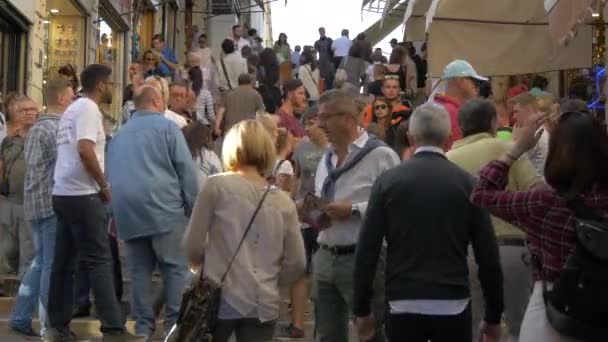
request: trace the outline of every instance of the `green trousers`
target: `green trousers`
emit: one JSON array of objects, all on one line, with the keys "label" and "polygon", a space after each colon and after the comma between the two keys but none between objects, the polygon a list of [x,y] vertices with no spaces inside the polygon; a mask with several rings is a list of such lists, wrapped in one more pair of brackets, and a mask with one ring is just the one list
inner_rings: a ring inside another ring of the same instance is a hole
[{"label": "green trousers", "polygon": [[[319,249],[313,259],[313,281],[312,296],[315,306],[315,324],[317,337],[316,341],[323,342],[349,342],[349,321],[352,317],[352,308],[354,284],[353,275],[355,258],[354,254],[335,256],[323,249]],[[373,312],[376,319],[376,336],[373,342],[382,342],[386,341],[384,330],[385,302],[384,284],[385,258],[385,250],[381,254],[374,283]]]}]

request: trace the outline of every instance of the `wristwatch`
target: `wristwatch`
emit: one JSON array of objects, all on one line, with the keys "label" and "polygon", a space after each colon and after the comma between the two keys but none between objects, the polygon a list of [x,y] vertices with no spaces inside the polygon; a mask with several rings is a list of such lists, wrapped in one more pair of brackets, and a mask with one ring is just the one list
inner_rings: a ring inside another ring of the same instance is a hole
[{"label": "wristwatch", "polygon": [[361,215],[360,211],[358,207],[354,202],[352,205],[351,213],[353,217],[354,216],[360,217]]}]

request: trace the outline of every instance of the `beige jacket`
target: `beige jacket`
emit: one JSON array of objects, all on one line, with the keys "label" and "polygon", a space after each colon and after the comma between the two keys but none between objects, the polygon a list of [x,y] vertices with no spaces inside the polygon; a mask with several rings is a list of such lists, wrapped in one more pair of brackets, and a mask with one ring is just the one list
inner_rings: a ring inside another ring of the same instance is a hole
[{"label": "beige jacket", "polygon": [[[457,141],[453,144],[452,148],[447,154],[448,159],[473,175],[477,176],[480,170],[484,167],[491,161],[499,158],[509,150],[510,143],[493,137],[488,133],[481,133],[472,135]],[[507,186],[507,190],[512,191],[526,191],[535,185],[543,183],[542,177],[536,172],[534,167],[526,156],[523,156],[511,166],[509,173],[509,180]],[[514,238],[523,237],[524,234],[522,230],[500,219],[493,216],[492,219],[497,238]]]},{"label": "beige jacket", "polygon": [[[305,255],[295,203],[282,191],[274,187],[268,194],[231,268],[223,285],[222,295],[225,302],[244,316],[255,311],[262,322],[270,321],[278,319],[280,302],[279,283],[288,285],[303,276],[305,268]],[[224,173],[208,178],[195,203],[190,223],[184,236],[183,245],[187,256],[192,263],[199,263],[205,251],[204,275],[213,280],[219,282],[266,188],[250,182],[241,176],[231,173]]]}]

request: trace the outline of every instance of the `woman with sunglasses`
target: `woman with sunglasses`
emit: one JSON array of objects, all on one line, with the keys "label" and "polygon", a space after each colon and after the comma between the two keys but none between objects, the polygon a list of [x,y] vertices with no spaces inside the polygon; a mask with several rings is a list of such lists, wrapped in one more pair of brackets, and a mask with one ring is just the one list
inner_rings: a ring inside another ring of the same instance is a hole
[{"label": "woman with sunglasses", "polygon": [[[573,208],[577,203],[608,218],[608,136],[605,128],[591,114],[582,112],[569,112],[562,114],[555,126],[549,139],[549,148],[544,173],[548,187],[538,187],[531,190],[514,192],[505,190],[511,165],[537,144],[542,134],[542,127],[548,115],[540,112],[522,124],[516,143],[500,159],[493,161],[480,171],[478,183],[471,196],[473,203],[488,209],[491,214],[523,229],[527,234],[527,241],[532,258],[534,289],[523,320],[519,338],[520,342],[545,342],[577,341],[556,331],[548,321],[543,293],[544,284],[550,289],[558,278],[577,243]],[[598,317],[605,315],[606,307],[601,305],[605,294],[597,296],[598,304]]]},{"label": "woman with sunglasses", "polygon": [[156,53],[151,50],[147,50],[144,54],[143,58],[144,74],[144,78],[147,78],[151,76],[157,76],[164,77],[164,73],[160,67],[160,59]]},{"label": "woman with sunglasses", "polygon": [[387,132],[391,125],[391,120],[392,106],[390,102],[384,97],[376,97],[372,104],[372,123],[368,127],[368,131],[372,133],[382,140],[386,141]]}]

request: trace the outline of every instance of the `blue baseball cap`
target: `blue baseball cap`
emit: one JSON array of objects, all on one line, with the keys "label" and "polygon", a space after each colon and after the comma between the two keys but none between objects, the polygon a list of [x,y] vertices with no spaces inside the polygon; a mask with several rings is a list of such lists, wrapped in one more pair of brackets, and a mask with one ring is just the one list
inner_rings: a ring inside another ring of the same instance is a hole
[{"label": "blue baseball cap", "polygon": [[447,80],[455,78],[473,78],[477,80],[483,81],[487,81],[489,78],[478,75],[474,68],[473,68],[471,64],[464,60],[454,60],[445,67],[443,71],[442,80]]}]

